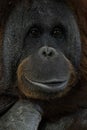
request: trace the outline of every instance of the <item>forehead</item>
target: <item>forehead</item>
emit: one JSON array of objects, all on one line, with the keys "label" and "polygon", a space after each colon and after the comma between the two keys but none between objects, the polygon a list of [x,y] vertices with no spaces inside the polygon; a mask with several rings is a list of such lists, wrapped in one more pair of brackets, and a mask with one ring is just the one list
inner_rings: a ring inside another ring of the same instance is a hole
[{"label": "forehead", "polygon": [[64,1],[60,0],[62,1],[50,0],[40,0],[42,1],[38,0],[34,0],[29,11],[29,19],[30,19],[35,22],[35,21],[38,22],[42,21],[43,22],[48,23],[48,22],[50,23],[54,21],[57,22],[64,21],[70,18],[68,17],[71,16],[71,12],[70,10]]}]

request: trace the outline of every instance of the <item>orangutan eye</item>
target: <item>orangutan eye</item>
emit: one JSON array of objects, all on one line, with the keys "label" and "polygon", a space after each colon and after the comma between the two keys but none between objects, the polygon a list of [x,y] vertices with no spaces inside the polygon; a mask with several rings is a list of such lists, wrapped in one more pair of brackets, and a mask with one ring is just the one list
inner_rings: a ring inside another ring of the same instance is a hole
[{"label": "orangutan eye", "polygon": [[41,33],[41,32],[40,28],[36,27],[32,27],[29,31],[29,36],[37,38],[38,37],[40,37]]},{"label": "orangutan eye", "polygon": [[64,30],[62,26],[56,26],[58,27],[54,27],[52,31],[52,36],[56,38],[62,38],[64,34]]}]

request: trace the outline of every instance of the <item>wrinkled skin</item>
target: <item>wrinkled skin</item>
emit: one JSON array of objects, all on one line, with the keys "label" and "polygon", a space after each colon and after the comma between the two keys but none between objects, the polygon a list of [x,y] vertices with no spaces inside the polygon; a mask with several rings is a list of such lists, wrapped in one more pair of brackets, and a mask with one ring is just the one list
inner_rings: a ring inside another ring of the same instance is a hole
[{"label": "wrinkled skin", "polygon": [[[26,5],[24,1],[20,3],[14,10],[10,16],[7,23],[3,43],[3,48],[4,68],[5,66],[4,75],[5,80],[4,84],[6,87],[7,95],[14,95],[10,92],[15,88],[11,88],[12,84],[17,87],[22,99],[33,99],[29,102],[38,105],[42,111],[41,115],[49,120],[51,115],[51,118],[59,115],[61,109],[63,109],[61,104],[66,101],[62,100],[67,98],[68,93],[72,91],[77,85],[79,81],[79,69],[81,54],[81,45],[79,31],[74,17],[72,12],[68,6],[64,1],[42,0],[43,1],[36,0]],[[50,125],[44,121],[42,126],[44,127],[39,129],[49,130],[54,129],[56,130],[60,128],[55,121],[53,128],[50,123]],[[60,120],[58,124],[61,125],[61,120],[68,120],[69,117],[71,121],[76,116],[70,116]],[[8,114],[1,118],[1,125],[4,117],[9,115],[10,114]],[[62,125],[60,130],[65,130]],[[64,122],[64,125],[68,126],[67,122]],[[37,111],[36,105],[33,108]],[[11,126],[12,129],[15,129],[15,126]],[[68,99],[66,104],[67,108],[68,106]],[[35,129],[33,126],[31,130]],[[22,118],[19,116],[19,120]],[[72,104],[70,101],[69,105]],[[39,127],[40,120],[38,124]],[[65,111],[67,110],[63,110],[63,112]],[[29,112],[31,111],[27,111],[27,113]],[[36,125],[36,129],[38,129]],[[33,120],[35,119],[30,118]]]}]

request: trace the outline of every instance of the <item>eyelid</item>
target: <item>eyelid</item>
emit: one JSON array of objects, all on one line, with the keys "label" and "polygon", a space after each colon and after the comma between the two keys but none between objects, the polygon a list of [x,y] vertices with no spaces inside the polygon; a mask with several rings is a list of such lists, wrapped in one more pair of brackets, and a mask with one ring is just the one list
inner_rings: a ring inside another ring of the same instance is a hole
[{"label": "eyelid", "polygon": [[43,29],[41,25],[39,24],[33,24],[29,29],[29,31],[28,32],[34,28],[38,29],[42,34],[43,30]]},{"label": "eyelid", "polygon": [[64,30],[65,27],[61,24],[59,24],[53,27],[53,29],[56,29],[57,28],[61,30]]},{"label": "eyelid", "polygon": [[38,28],[40,31],[42,29],[41,25],[39,23],[37,24],[32,24],[29,30],[33,28]]}]

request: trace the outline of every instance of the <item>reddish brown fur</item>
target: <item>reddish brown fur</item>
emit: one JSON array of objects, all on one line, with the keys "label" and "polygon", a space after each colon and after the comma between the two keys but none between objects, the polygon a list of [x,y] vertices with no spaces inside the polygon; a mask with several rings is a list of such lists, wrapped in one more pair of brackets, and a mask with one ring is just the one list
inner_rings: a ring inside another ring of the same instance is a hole
[{"label": "reddish brown fur", "polygon": [[87,80],[87,1],[85,0],[72,0],[70,1],[69,1],[72,7],[76,17],[78,25],[79,25],[80,32],[81,34],[82,48],[82,55],[80,69],[81,74],[81,78],[84,80],[86,80],[85,83]]}]

